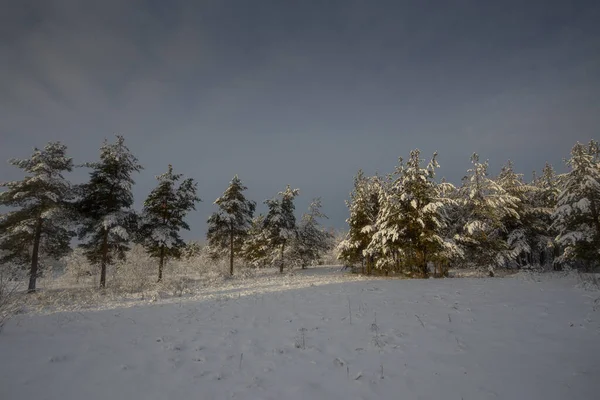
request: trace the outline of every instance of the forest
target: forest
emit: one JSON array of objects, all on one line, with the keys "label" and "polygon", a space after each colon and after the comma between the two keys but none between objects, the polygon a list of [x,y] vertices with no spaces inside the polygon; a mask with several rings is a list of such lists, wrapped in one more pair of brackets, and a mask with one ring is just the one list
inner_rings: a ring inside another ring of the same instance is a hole
[{"label": "forest", "polygon": [[[600,147],[595,140],[574,145],[566,162],[567,172],[559,175],[549,163],[528,181],[509,160],[495,176],[489,170],[488,162],[473,153],[470,167],[459,185],[436,179],[439,166],[436,153],[426,161],[418,150],[411,151],[407,159],[400,158],[394,172],[384,176],[367,176],[360,170],[354,178],[354,186],[346,203],[349,211],[347,230],[341,233],[322,227],[321,199],[313,199],[307,212],[297,221],[294,202],[300,191],[289,186],[265,202],[268,212],[256,215],[256,203],[244,196],[246,188],[236,174],[223,194],[213,202],[217,209],[207,220],[206,241],[185,242],[180,236],[182,230],[191,230],[185,219],[199,201],[197,181],[176,173],[171,164],[145,199],[142,210],[135,210],[132,189],[135,177],[144,168],[126,145],[124,136],[116,136],[114,142],[104,141],[97,161],[75,166],[66,145],[52,141],[26,159],[11,159],[8,163],[24,171],[22,180],[2,183],[0,227],[0,277],[5,294],[8,282],[27,280],[27,292],[35,293],[37,279],[43,276],[67,275],[77,281],[86,279],[102,289],[111,282],[129,289],[162,282],[168,269],[179,276],[215,265],[230,275],[254,268],[277,267],[282,274],[285,269],[303,268],[320,263],[342,263],[359,273],[410,277],[447,276],[451,268],[483,269],[493,276],[495,268],[560,270],[568,267],[590,272],[598,268],[600,256]],[[90,169],[88,182],[76,185],[70,183],[66,175],[77,167]]]}]

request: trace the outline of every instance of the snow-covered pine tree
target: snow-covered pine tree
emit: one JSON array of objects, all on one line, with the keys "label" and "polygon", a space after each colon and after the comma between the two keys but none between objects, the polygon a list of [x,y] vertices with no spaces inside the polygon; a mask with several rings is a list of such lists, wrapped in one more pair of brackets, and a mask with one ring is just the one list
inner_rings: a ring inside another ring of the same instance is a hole
[{"label": "snow-covered pine tree", "polygon": [[387,270],[396,269],[401,265],[411,268],[415,266],[422,276],[428,276],[428,262],[441,260],[445,248],[441,232],[444,222],[441,211],[445,204],[445,198],[439,196],[439,192],[435,180],[435,171],[439,166],[435,154],[425,168],[421,166],[420,150],[412,150],[405,165],[400,158],[400,164],[396,171],[397,178],[393,181],[387,191],[382,191],[381,207],[376,224],[377,230],[369,247],[368,252],[376,251],[382,255],[376,266]]},{"label": "snow-covered pine tree", "polygon": [[354,186],[353,190],[350,194],[350,200],[345,202],[350,212],[350,217],[345,221],[349,224],[349,229],[345,239],[338,246],[338,258],[349,264],[354,264],[359,262],[366,265],[366,273],[370,274],[375,263],[375,259],[373,255],[366,255],[365,252],[376,230],[376,222],[380,207],[380,193],[382,182],[379,177],[365,177],[364,172],[360,169],[354,179]]},{"label": "snow-covered pine tree", "polygon": [[320,259],[324,253],[330,249],[332,244],[333,235],[322,228],[317,220],[328,217],[320,211],[322,206],[320,198],[314,198],[310,204],[308,213],[304,214],[298,227],[298,236],[291,241],[291,249],[292,257],[298,259],[303,269]]},{"label": "snow-covered pine tree", "polygon": [[367,274],[371,274],[373,267],[383,271],[387,274],[390,270],[399,270],[399,241],[392,237],[388,237],[388,227],[395,222],[391,221],[401,214],[393,207],[398,204],[393,201],[396,188],[392,173],[384,179],[377,176],[370,178],[370,181],[366,187],[370,194],[369,204],[376,213],[374,219],[371,223],[363,228],[363,233],[368,235],[370,239],[366,247],[362,252],[367,269]]},{"label": "snow-covered pine tree", "polygon": [[28,174],[23,180],[1,183],[0,186],[8,189],[0,194],[0,205],[9,207],[10,211],[0,216],[0,238],[1,264],[12,263],[23,266],[30,265],[28,292],[34,292],[36,288],[36,280],[41,264],[40,255],[57,259],[69,253],[70,249],[70,241],[74,234],[70,228],[67,216],[67,201],[72,198],[72,189],[68,181],[63,177],[63,173],[72,171],[73,165],[72,159],[66,156],[66,146],[58,142],[49,142],[42,150],[35,148],[31,157],[27,159],[10,159],[9,163],[23,170]]},{"label": "snow-covered pine tree", "polygon": [[195,203],[201,201],[197,194],[197,185],[192,178],[187,178],[177,185],[183,174],[175,174],[170,164],[167,172],[156,177],[158,184],[150,193],[144,203],[140,233],[141,242],[150,256],[159,259],[158,282],[162,281],[165,260],[169,258],[179,258],[185,243],[178,234],[181,229],[190,230],[189,225],[183,220],[188,212],[195,209]]},{"label": "snow-covered pine tree", "polygon": [[253,219],[245,239],[242,245],[241,254],[245,262],[257,268],[266,266],[271,251],[269,243],[269,237],[268,233],[264,228],[265,216],[261,214],[253,218]]},{"label": "snow-covered pine tree", "polygon": [[207,239],[210,246],[223,249],[228,249],[229,253],[230,269],[230,275],[233,275],[234,261],[234,254],[239,252],[251,226],[254,213],[256,206],[256,202],[245,199],[243,192],[247,189],[236,174],[221,197],[217,198],[214,203],[219,207],[219,210],[211,215],[208,220],[208,224]]},{"label": "snow-covered pine tree", "polygon": [[478,154],[473,154],[471,158],[472,168],[467,171],[467,175],[463,179],[463,184],[460,191],[462,206],[462,217],[461,228],[459,233],[466,252],[467,259],[477,267],[498,265],[502,260],[499,256],[503,250],[507,250],[507,245],[502,235],[503,229],[503,219],[510,215],[518,219],[517,210],[519,199],[509,194],[497,183],[488,176],[488,162],[480,163]]},{"label": "snow-covered pine tree", "polygon": [[297,235],[296,219],[294,213],[295,207],[293,202],[295,197],[299,195],[299,189],[293,189],[288,185],[285,191],[278,193],[280,199],[276,197],[264,201],[269,210],[264,220],[264,228],[268,234],[270,244],[272,248],[279,247],[281,256],[280,261],[280,273],[283,273],[284,267],[284,261],[285,247],[288,242]]},{"label": "snow-covered pine tree", "polygon": [[77,205],[82,221],[78,234],[82,247],[91,263],[100,265],[101,269],[100,284],[101,289],[106,286],[106,277],[107,265],[111,264],[114,257],[123,258],[129,242],[131,234],[137,227],[136,215],[131,208],[133,201],[132,187],[134,183],[131,175],[135,172],[139,172],[142,168],[137,159],[125,145],[123,136],[117,135],[115,143],[109,143],[106,139],[100,150],[100,161],[95,163],[88,163],[84,165],[92,169],[89,182],[78,187],[80,198]]},{"label": "snow-covered pine tree", "polygon": [[535,177],[532,184],[537,188],[533,193],[533,202],[537,220],[540,225],[540,232],[536,239],[536,260],[539,264],[544,266],[553,264],[555,269],[559,269],[560,265],[553,263],[555,257],[558,256],[558,247],[555,242],[556,232],[552,227],[552,215],[556,207],[558,197],[560,193],[559,179],[552,166],[547,162],[540,177]]},{"label": "snow-covered pine tree", "polygon": [[525,183],[522,174],[517,174],[514,170],[514,165],[510,159],[505,166],[503,166],[496,182],[505,190],[507,194],[517,199],[515,203],[515,208],[516,214],[510,213],[505,214],[502,220],[503,228],[502,237],[506,242],[507,248],[499,253],[498,263],[508,265],[516,263],[520,267],[533,264],[533,249],[538,247],[538,238],[543,228],[539,220],[537,211],[533,203],[536,187]]},{"label": "snow-covered pine tree", "polygon": [[446,276],[450,265],[455,265],[464,261],[465,253],[465,239],[461,234],[462,230],[462,223],[465,219],[464,214],[464,210],[459,189],[442,179],[442,181],[436,186],[438,199],[443,202],[444,206],[439,210],[443,224],[441,227],[440,235],[443,239],[443,249],[440,253],[440,256],[435,264],[437,273],[441,276]]},{"label": "snow-covered pine tree", "polygon": [[564,251],[558,259],[559,262],[574,262],[576,266],[589,270],[598,266],[600,258],[600,164],[599,159],[600,153],[598,143],[592,139],[588,145],[578,143],[571,149],[571,156],[567,163],[570,168],[569,172],[565,175],[562,188],[557,200],[557,206],[553,216],[553,227],[558,233],[556,240]]}]

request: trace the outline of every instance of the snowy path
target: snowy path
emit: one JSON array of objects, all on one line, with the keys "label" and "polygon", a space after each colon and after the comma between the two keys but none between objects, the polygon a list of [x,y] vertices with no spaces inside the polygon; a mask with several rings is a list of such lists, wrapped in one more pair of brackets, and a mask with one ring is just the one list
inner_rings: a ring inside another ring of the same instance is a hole
[{"label": "snowy path", "polygon": [[[10,321],[0,336],[0,399],[222,399],[486,399],[596,399],[600,393],[600,323],[593,302],[599,293],[584,292],[563,281],[534,282],[515,279],[382,280],[346,281],[299,288],[223,299],[147,305],[121,309],[18,317]],[[332,269],[314,269],[300,279],[327,278]]]}]

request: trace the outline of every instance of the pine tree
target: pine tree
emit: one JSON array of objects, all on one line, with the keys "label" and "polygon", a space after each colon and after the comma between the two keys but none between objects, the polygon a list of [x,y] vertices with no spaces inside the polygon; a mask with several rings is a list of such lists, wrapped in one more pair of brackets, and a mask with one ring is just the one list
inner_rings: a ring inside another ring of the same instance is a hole
[{"label": "pine tree", "polygon": [[0,217],[0,240],[1,264],[10,262],[24,266],[30,264],[28,292],[35,292],[36,282],[40,265],[40,254],[56,259],[68,254],[70,241],[74,234],[69,228],[69,222],[67,218],[67,202],[72,196],[71,186],[63,176],[63,172],[70,172],[73,167],[72,159],[66,156],[66,146],[58,142],[49,142],[42,151],[36,148],[29,159],[12,159],[8,162],[30,174],[20,181],[2,183],[0,185],[8,189],[0,194],[0,205],[13,209]]},{"label": "pine tree", "polygon": [[444,203],[443,207],[439,210],[443,224],[441,227],[440,234],[443,240],[443,249],[436,264],[437,271],[442,276],[446,276],[450,265],[455,265],[464,262],[466,245],[470,242],[468,239],[462,236],[463,227],[462,223],[466,220],[464,213],[465,210],[461,195],[460,190],[450,183],[443,180],[437,186],[437,196]]},{"label": "pine tree", "polygon": [[[540,226],[540,231],[536,239],[536,249],[538,262],[542,265],[553,264],[554,259],[558,254],[558,247],[555,241],[556,233],[552,226],[552,215],[556,209],[557,201],[560,192],[559,179],[552,166],[548,162],[543,169],[541,177],[535,177],[532,184],[537,188],[533,193],[533,203],[536,214],[537,220]],[[559,269],[559,264],[554,264],[554,269]]]},{"label": "pine tree", "polygon": [[466,251],[467,259],[477,266],[494,266],[504,261],[499,255],[508,247],[502,235],[503,229],[503,219],[508,216],[519,218],[517,211],[519,199],[509,194],[497,183],[488,176],[488,162],[480,163],[478,154],[473,154],[471,160],[473,167],[467,171],[468,175],[463,178],[463,184],[460,190],[463,219],[460,223],[461,227],[459,234]]},{"label": "pine tree", "polygon": [[498,185],[504,189],[506,193],[516,199],[515,206],[515,213],[506,213],[502,219],[503,231],[501,235],[506,242],[506,249],[500,252],[498,259],[500,263],[508,264],[516,262],[518,266],[530,265],[533,264],[532,256],[535,248],[539,246],[538,240],[543,228],[539,219],[539,212],[534,204],[536,187],[524,182],[522,174],[517,174],[514,170],[513,162],[509,160],[502,168],[497,180]]},{"label": "pine tree", "polygon": [[400,164],[396,171],[397,178],[389,186],[388,190],[381,191],[382,195],[380,202],[381,206],[376,225],[376,231],[367,251],[382,254],[376,266],[388,271],[392,269],[398,269],[398,265],[417,266],[421,275],[428,276],[428,262],[441,260],[444,249],[444,240],[441,235],[441,230],[445,223],[441,212],[445,204],[445,198],[439,196],[439,192],[435,180],[435,170],[439,167],[436,153],[424,169],[421,165],[420,150],[412,150],[406,165],[400,158]]},{"label": "pine tree", "polygon": [[290,257],[298,259],[303,269],[320,259],[323,254],[331,248],[333,236],[319,225],[318,219],[325,218],[329,218],[321,212],[321,198],[316,198],[310,203],[308,213],[304,214],[298,227],[298,234],[296,238],[292,240],[290,248],[292,256]]},{"label": "pine tree", "polygon": [[179,234],[180,229],[189,230],[189,225],[183,220],[188,212],[195,209],[195,203],[201,201],[197,194],[197,184],[190,178],[184,180],[177,186],[178,181],[182,178],[182,174],[174,174],[170,164],[167,172],[156,177],[159,183],[151,192],[145,201],[142,214],[141,241],[151,257],[159,259],[158,282],[162,281],[164,265],[167,258],[179,258],[185,245]]},{"label": "pine tree", "polygon": [[269,243],[269,237],[268,233],[264,227],[265,216],[261,214],[253,218],[247,235],[242,245],[241,253],[244,260],[251,265],[255,267],[264,267],[267,263],[271,251]]},{"label": "pine tree", "polygon": [[[350,200],[345,202],[350,212],[350,217],[345,221],[349,224],[349,229],[345,239],[338,246],[338,250],[339,258],[350,264],[361,262],[364,266],[365,262],[365,252],[376,230],[376,222],[380,207],[380,192],[383,183],[379,177],[365,177],[363,171],[359,170],[358,174],[354,177],[354,188],[350,195]],[[374,256],[370,255],[366,257],[366,273],[370,274],[375,262]]]},{"label": "pine tree", "polygon": [[137,159],[131,153],[125,144],[122,136],[117,135],[115,143],[109,143],[105,140],[104,145],[100,148],[100,162],[86,164],[86,166],[93,169],[88,183],[81,185],[78,189],[80,196],[78,203],[78,210],[82,219],[82,224],[78,232],[81,246],[91,263],[101,265],[100,288],[106,287],[106,276],[107,266],[112,263],[114,257],[123,258],[129,242],[131,233],[136,229],[136,215],[131,208],[133,202],[132,187],[134,183],[131,175],[135,172],[139,172],[142,168]]},{"label": "pine tree", "polygon": [[598,143],[593,140],[587,146],[578,142],[573,148],[567,164],[571,170],[565,175],[562,190],[557,199],[557,206],[553,216],[553,227],[558,233],[556,241],[564,250],[558,261],[563,262],[574,262],[589,270],[599,265],[600,255],[600,168]]},{"label": "pine tree", "polygon": [[299,195],[299,189],[293,189],[288,185],[285,191],[278,193],[280,199],[276,197],[268,200],[264,202],[267,206],[269,210],[264,221],[264,228],[267,232],[271,248],[280,247],[280,273],[283,273],[284,267],[284,257],[286,244],[297,235],[296,219],[294,213],[295,207],[293,201],[295,197]]},{"label": "pine tree", "polygon": [[219,206],[219,211],[212,214],[208,220],[208,225],[207,238],[210,245],[217,248],[224,249],[228,248],[229,252],[230,270],[230,275],[233,275],[234,257],[235,252],[239,252],[251,226],[253,216],[256,206],[255,202],[247,200],[243,193],[247,188],[241,182],[237,174],[232,180],[223,195],[215,200],[215,204]]}]

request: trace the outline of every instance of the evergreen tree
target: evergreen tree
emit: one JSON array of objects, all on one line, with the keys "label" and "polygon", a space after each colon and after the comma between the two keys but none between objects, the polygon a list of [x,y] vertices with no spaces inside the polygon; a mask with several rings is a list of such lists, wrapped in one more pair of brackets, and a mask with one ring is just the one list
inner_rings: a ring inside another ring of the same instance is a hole
[{"label": "evergreen tree", "polygon": [[285,248],[288,241],[297,235],[296,219],[294,213],[295,207],[293,201],[295,197],[299,195],[299,189],[293,189],[288,185],[285,191],[279,193],[280,199],[276,197],[265,201],[269,210],[264,221],[264,228],[267,232],[270,244],[272,248],[279,247],[281,252],[280,265],[280,272],[283,273],[284,267],[284,260]]},{"label": "evergreen tree", "polygon": [[106,286],[106,277],[107,265],[111,264],[114,257],[123,258],[129,242],[131,233],[136,229],[136,216],[131,207],[133,203],[132,187],[134,183],[131,175],[135,172],[139,172],[142,168],[137,159],[131,153],[125,144],[122,136],[117,135],[115,143],[108,143],[106,139],[100,151],[100,161],[95,163],[89,163],[85,165],[92,169],[89,182],[78,187],[80,198],[78,202],[78,210],[82,219],[82,224],[78,232],[81,246],[91,263],[101,265],[100,285],[102,289]]},{"label": "evergreen tree", "polygon": [[345,202],[350,212],[350,217],[345,221],[349,224],[349,229],[345,239],[338,246],[338,257],[348,263],[352,264],[360,262],[364,265],[366,256],[366,273],[370,274],[375,262],[374,256],[364,254],[376,230],[376,224],[377,218],[380,208],[380,193],[383,183],[379,177],[365,177],[363,171],[359,170],[358,174],[354,177],[354,188],[350,195],[350,200]]},{"label": "evergreen tree", "polygon": [[244,260],[251,265],[255,267],[263,267],[267,264],[271,251],[269,243],[269,237],[268,233],[264,227],[265,216],[261,214],[253,218],[247,235],[242,245],[241,252]]},{"label": "evergreen tree", "polygon": [[460,190],[462,210],[462,221],[460,221],[461,228],[459,232],[462,242],[465,247],[467,259],[477,266],[493,266],[503,262],[503,258],[498,256],[508,248],[503,236],[503,220],[508,216],[519,218],[517,210],[519,199],[511,195],[497,183],[488,176],[488,162],[480,163],[478,155],[474,153],[471,159],[473,167],[467,171],[468,175],[463,178],[463,184]]},{"label": "evergreen tree", "polygon": [[215,200],[215,204],[219,206],[219,211],[212,214],[208,220],[208,225],[207,238],[210,246],[229,250],[230,275],[233,275],[234,257],[234,253],[239,252],[251,226],[253,216],[256,206],[255,202],[247,200],[243,193],[247,188],[241,182],[237,174],[232,180],[223,195]]},{"label": "evergreen tree", "polygon": [[331,248],[331,243],[333,236],[319,225],[318,219],[325,218],[329,218],[321,212],[321,198],[315,198],[309,206],[309,212],[303,215],[300,223],[298,227],[298,234],[296,238],[292,240],[291,249],[292,258],[299,260],[302,268],[303,269],[320,259],[323,254]]},{"label": "evergreen tree", "polygon": [[390,184],[388,190],[382,191],[381,205],[376,224],[377,229],[367,251],[381,254],[377,266],[387,271],[391,269],[398,269],[399,265],[404,265],[409,267],[416,266],[423,277],[428,275],[428,262],[441,260],[444,248],[444,240],[441,235],[441,230],[445,222],[441,212],[445,204],[445,199],[440,196],[435,180],[435,169],[439,167],[436,153],[426,167],[421,166],[420,150],[412,150],[406,165],[400,158],[400,164],[396,171],[397,179]]},{"label": "evergreen tree", "polygon": [[597,141],[591,140],[588,146],[578,143],[573,147],[570,158],[567,163],[571,170],[565,175],[562,190],[557,199],[557,207],[553,215],[553,227],[558,233],[556,241],[563,249],[563,254],[559,257],[558,262],[574,262],[588,269],[598,266],[600,258],[600,168],[599,157],[600,153]]},{"label": "evergreen tree", "polygon": [[[558,247],[555,241],[556,233],[552,226],[552,215],[556,209],[557,201],[560,191],[559,179],[551,165],[547,163],[543,169],[541,177],[534,177],[533,184],[536,188],[533,194],[533,199],[534,209],[537,215],[537,220],[540,225],[540,231],[536,241],[537,260],[541,265],[552,264],[555,257],[558,256]],[[559,264],[554,264],[555,269],[559,269]]]},{"label": "evergreen tree", "polygon": [[13,209],[0,217],[0,264],[12,263],[24,266],[30,265],[28,292],[35,292],[36,282],[40,265],[40,254],[57,259],[67,254],[70,250],[70,241],[74,234],[68,227],[67,210],[67,202],[72,196],[71,186],[63,176],[63,172],[70,172],[73,167],[72,159],[66,156],[66,146],[58,142],[49,142],[42,151],[36,148],[29,159],[10,159],[9,163],[25,171],[29,175],[20,181],[2,183],[0,186],[8,188],[0,194],[0,205]]},{"label": "evergreen tree", "polygon": [[441,276],[446,276],[450,265],[455,265],[464,261],[466,244],[470,241],[462,236],[463,227],[462,223],[466,220],[464,212],[465,210],[462,200],[460,190],[450,183],[444,180],[436,186],[439,199],[443,202],[444,206],[439,210],[443,224],[441,227],[440,234],[443,240],[443,248],[437,261],[436,267]]},{"label": "evergreen tree", "polygon": [[499,263],[509,265],[514,262],[519,266],[529,265],[533,264],[532,257],[535,248],[539,247],[538,237],[542,232],[543,227],[540,222],[538,212],[534,204],[534,198],[536,187],[525,183],[522,174],[517,174],[514,170],[513,162],[509,160],[502,168],[497,180],[498,185],[504,189],[506,193],[516,199],[515,204],[515,213],[506,213],[502,219],[503,230],[501,234],[506,243],[506,249],[500,252],[498,256]]},{"label": "evergreen tree", "polygon": [[201,201],[197,196],[197,184],[190,178],[184,180],[177,186],[178,181],[182,178],[182,174],[174,174],[170,164],[167,172],[156,177],[159,183],[151,192],[145,201],[142,215],[141,242],[152,258],[159,258],[158,282],[162,281],[165,258],[179,258],[185,245],[179,234],[180,229],[190,230],[189,226],[184,220],[187,213],[195,208],[195,203]]}]

